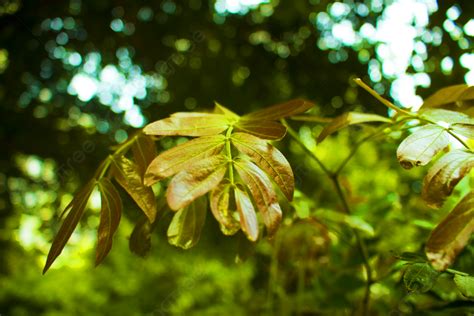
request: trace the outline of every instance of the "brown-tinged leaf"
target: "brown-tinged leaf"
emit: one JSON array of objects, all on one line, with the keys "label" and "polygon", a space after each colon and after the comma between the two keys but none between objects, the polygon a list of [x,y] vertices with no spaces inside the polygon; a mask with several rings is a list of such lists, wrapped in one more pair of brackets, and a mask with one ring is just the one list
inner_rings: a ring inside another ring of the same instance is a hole
[{"label": "brown-tinged leaf", "polygon": [[167,190],[167,198],[168,204],[172,210],[178,210],[185,207],[197,198],[205,194],[215,188],[223,179],[227,170],[228,162],[226,156],[220,155],[216,155],[203,160],[195,164],[191,167],[178,173],[171,181]]},{"label": "brown-tinged leaf", "polygon": [[230,124],[229,120],[225,115],[210,113],[176,113],[172,116],[149,124],[142,130],[146,135],[189,136],[207,136],[219,134],[227,129]]},{"label": "brown-tinged leaf", "polygon": [[414,166],[422,166],[428,164],[437,153],[445,149],[449,144],[449,135],[443,127],[433,124],[429,124],[419,128],[406,138],[399,146],[397,150],[397,158],[403,168],[408,169],[412,168]]},{"label": "brown-tinged leaf", "polygon": [[54,239],[49,252],[47,258],[43,271],[43,275],[47,271],[55,260],[61,253],[67,242],[81,219],[90,196],[96,184],[95,178],[87,183],[85,187],[80,190],[74,197],[71,203],[66,207],[65,214],[67,214],[61,226]]},{"label": "brown-tinged leaf", "polygon": [[253,112],[243,116],[242,118],[246,119],[257,120],[261,119],[266,120],[277,120],[294,115],[302,113],[314,106],[314,103],[303,99],[295,99],[284,103],[271,106],[258,111]]},{"label": "brown-tinged leaf", "polygon": [[231,209],[230,203],[231,187],[230,183],[224,180],[211,192],[210,197],[210,207],[212,212],[214,216],[218,222],[221,230],[224,235],[233,235],[240,229],[240,225],[237,219],[233,216],[235,211],[236,210]]},{"label": "brown-tinged leaf", "polygon": [[474,100],[474,86],[469,86],[465,84],[460,84],[446,87],[439,90],[425,100],[421,108],[442,107],[452,105],[455,110],[463,106],[466,102]]},{"label": "brown-tinged leaf", "polygon": [[151,248],[151,235],[154,225],[149,221],[147,217],[143,216],[136,224],[134,228],[130,237],[129,243],[129,247],[130,251],[141,257],[145,257],[148,253]]},{"label": "brown-tinged leaf", "polygon": [[151,223],[146,216],[143,215],[138,221],[135,226],[131,234],[129,241],[129,247],[130,251],[137,255],[141,257],[145,257],[148,253],[151,248],[151,241],[152,233],[160,219],[165,213],[165,211],[168,211],[166,199],[163,195],[158,199],[157,206],[157,216],[154,223]]},{"label": "brown-tinged leaf", "polygon": [[137,137],[132,146],[132,149],[134,160],[137,165],[140,175],[143,179],[146,171],[149,165],[157,155],[156,146],[152,138],[149,136],[140,133]]},{"label": "brown-tinged leaf", "polygon": [[154,222],[157,214],[156,201],[153,190],[143,184],[137,165],[134,162],[123,156],[114,157],[112,163],[114,176],[117,181],[132,198],[148,218],[150,222]]},{"label": "brown-tinged leaf", "polygon": [[173,175],[191,166],[196,162],[217,154],[221,152],[225,144],[225,135],[214,135],[216,136],[202,137],[191,140],[170,149],[162,153],[152,161],[147,170],[145,176],[145,185],[149,186],[152,185],[156,182]]},{"label": "brown-tinged leaf", "polygon": [[98,183],[99,190],[101,194],[101,208],[100,223],[98,229],[98,239],[96,253],[96,266],[102,262],[109,252],[112,246],[113,237],[118,227],[120,221],[122,210],[122,202],[119,194],[108,178],[101,178]]},{"label": "brown-tinged leaf", "polygon": [[391,120],[385,117],[379,115],[354,112],[347,112],[337,117],[323,129],[319,136],[317,140],[318,142],[322,142],[326,137],[334,133],[339,130],[351,125],[373,122],[385,122],[390,124]]},{"label": "brown-tinged leaf", "polygon": [[435,207],[440,207],[448,196],[450,195],[457,184],[464,176],[468,174],[474,165],[474,156],[472,153],[462,150],[453,150],[440,158],[430,169],[424,179],[422,194],[422,196],[429,205]]},{"label": "brown-tinged leaf", "polygon": [[188,249],[194,246],[199,241],[203,225],[204,226],[207,209],[207,202],[205,196],[197,199],[192,203],[176,212],[168,229],[167,234],[169,243],[173,245],[184,249]]},{"label": "brown-tinged leaf", "polygon": [[243,119],[239,120],[235,126],[235,130],[247,133],[258,137],[263,139],[274,140],[278,140],[283,138],[286,134],[286,127],[279,122],[264,120],[255,120]]},{"label": "brown-tinged leaf", "polygon": [[467,194],[447,216],[431,233],[429,238],[426,244],[425,251],[433,267],[437,270],[442,271],[448,268],[454,261],[459,252],[465,247],[474,231],[474,190]]},{"label": "brown-tinged leaf", "polygon": [[262,216],[270,237],[278,230],[282,217],[282,213],[277,196],[273,188],[273,184],[266,174],[252,162],[244,160],[240,160],[234,164],[239,175],[247,187],[248,186],[249,190],[253,197],[256,205]]},{"label": "brown-tinged leaf", "polygon": [[256,241],[258,238],[259,231],[257,218],[255,210],[250,198],[247,193],[239,188],[235,188],[235,197],[237,209],[239,213],[240,218],[240,222],[242,230],[250,241]]},{"label": "brown-tinged leaf", "polygon": [[252,135],[244,133],[234,133],[232,136],[232,143],[238,150],[251,158],[253,162],[267,173],[275,182],[280,188],[287,198],[291,201],[293,197],[294,189],[294,176],[290,165],[282,153],[277,149],[266,141]]},{"label": "brown-tinged leaf", "polygon": [[214,113],[218,114],[222,114],[229,118],[229,119],[233,121],[236,121],[241,117],[235,113],[217,102],[215,102],[215,104]]}]

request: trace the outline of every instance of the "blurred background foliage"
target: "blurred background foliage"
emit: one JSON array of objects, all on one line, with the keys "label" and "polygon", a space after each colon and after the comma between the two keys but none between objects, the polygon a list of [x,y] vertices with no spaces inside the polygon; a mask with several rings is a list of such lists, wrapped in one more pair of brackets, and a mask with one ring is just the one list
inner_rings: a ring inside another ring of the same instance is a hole
[{"label": "blurred background foliage", "polygon": [[[171,218],[167,216],[158,224],[150,254],[144,260],[129,253],[127,240],[140,213],[131,200],[125,200],[124,216],[111,253],[102,266],[93,269],[93,261],[100,197],[94,192],[86,217],[49,273],[41,277],[41,269],[58,223],[58,213],[67,205],[76,189],[85,183],[112,146],[124,141],[133,130],[176,111],[211,109],[214,99],[240,114],[295,97],[305,97],[318,103],[313,113],[329,117],[351,109],[385,114],[387,110],[351,82],[359,76],[398,105],[418,110],[424,97],[444,86],[461,83],[474,84],[474,32],[474,1],[395,0],[335,1],[311,0],[219,0],[147,1],[73,0],[52,2],[7,0],[0,3],[0,258],[0,315],[246,315],[253,314],[350,315],[360,303],[365,286],[359,258],[348,227],[356,227],[366,239],[377,282],[371,289],[373,314],[456,314],[472,312],[472,305],[457,292],[449,275],[440,277],[429,292],[407,294],[402,282],[403,262],[397,261],[392,252],[420,252],[431,229],[469,188],[469,179],[463,181],[450,201],[439,212],[428,209],[419,197],[422,177],[427,169],[401,170],[395,159],[395,148],[402,134],[396,133],[365,143],[343,172],[343,184],[355,213],[349,218],[341,217],[339,201],[329,180],[296,144],[286,139],[278,145],[293,165],[298,190],[293,204],[284,204],[285,222],[274,241],[263,240],[254,248],[241,237],[223,237],[210,213],[199,245],[186,252],[167,245],[165,229]],[[304,142],[329,166],[336,166],[370,127],[349,129],[316,146],[315,139],[322,127],[316,124],[292,122]],[[458,258],[455,268],[473,275],[472,244]],[[163,150],[183,139],[164,138],[157,144]]]}]

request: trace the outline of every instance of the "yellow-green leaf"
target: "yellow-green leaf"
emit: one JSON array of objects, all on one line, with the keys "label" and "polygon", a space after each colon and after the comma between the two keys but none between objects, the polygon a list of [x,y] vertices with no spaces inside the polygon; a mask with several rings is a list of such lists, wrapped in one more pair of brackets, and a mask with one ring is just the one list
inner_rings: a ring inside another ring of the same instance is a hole
[{"label": "yellow-green leaf", "polygon": [[456,274],[454,277],[454,281],[456,285],[459,290],[463,295],[464,296],[469,299],[474,299],[474,278],[473,276],[463,275]]},{"label": "yellow-green leaf", "polygon": [[214,135],[216,136],[202,137],[191,140],[170,149],[162,153],[152,161],[147,170],[145,176],[145,185],[149,186],[152,185],[156,182],[173,175],[191,166],[196,162],[217,154],[221,152],[225,144],[225,135]]},{"label": "yellow-green leaf", "polygon": [[47,258],[43,272],[44,275],[55,260],[61,253],[67,242],[81,219],[90,196],[96,184],[95,179],[93,179],[83,188],[76,194],[71,202],[63,213],[67,214],[61,226],[54,239],[49,252]]},{"label": "yellow-green leaf", "polygon": [[291,201],[293,197],[294,189],[294,176],[290,165],[282,153],[277,149],[266,141],[252,135],[244,133],[234,133],[232,136],[232,144],[241,152],[251,158],[254,163],[267,173],[280,188],[286,197]]},{"label": "yellow-green leaf", "polygon": [[446,199],[452,192],[457,183],[474,167],[474,156],[472,153],[462,150],[453,150],[442,157],[431,167],[424,179],[422,194],[422,196],[428,204],[434,207],[440,207]]},{"label": "yellow-green leaf", "polygon": [[422,166],[428,164],[437,153],[445,149],[449,144],[449,135],[443,127],[434,124],[430,124],[421,127],[408,136],[399,146],[397,150],[397,157],[402,167],[409,169],[415,166]]},{"label": "yellow-green leaf", "polygon": [[233,235],[240,229],[240,225],[238,221],[234,215],[235,210],[231,209],[230,202],[230,191],[231,185],[227,181],[223,181],[214,189],[213,189],[210,195],[210,207],[212,212],[214,216],[218,222],[221,230],[224,235]]},{"label": "yellow-green leaf", "polygon": [[240,160],[234,164],[239,175],[247,187],[248,186],[249,190],[253,197],[256,205],[262,215],[264,223],[268,230],[269,236],[273,236],[278,229],[282,218],[282,213],[277,196],[274,190],[271,182],[267,175],[263,171],[250,161]]},{"label": "yellow-green leaf", "polygon": [[170,244],[184,249],[188,249],[194,246],[199,240],[205,220],[207,209],[207,203],[205,197],[202,197],[195,200],[194,202],[175,213],[167,232],[168,240]]},{"label": "yellow-green leaf", "polygon": [[218,114],[222,114],[229,118],[229,119],[233,121],[236,121],[241,117],[235,113],[217,102],[215,102],[215,104],[214,113]]},{"label": "yellow-green leaf", "polygon": [[101,210],[100,221],[98,229],[98,239],[96,253],[96,265],[98,265],[102,262],[109,252],[112,246],[113,237],[118,227],[120,221],[122,210],[122,202],[119,194],[112,183],[106,178],[101,178],[98,183],[99,190],[101,194]]},{"label": "yellow-green leaf", "polygon": [[351,125],[358,124],[373,122],[385,122],[390,124],[391,120],[385,117],[379,115],[354,112],[347,112],[337,117],[323,129],[316,141],[321,142],[328,136],[339,130]]},{"label": "yellow-green leaf", "polygon": [[151,162],[157,156],[156,145],[151,137],[140,133],[137,137],[132,146],[133,157],[138,169],[141,176],[142,180],[148,167]]},{"label": "yellow-green leaf", "polygon": [[419,292],[423,293],[429,291],[434,285],[439,275],[439,273],[435,270],[427,263],[414,263],[409,265],[403,277],[404,283],[408,291],[413,292]]},{"label": "yellow-green leaf", "polygon": [[279,122],[264,120],[255,120],[243,119],[239,120],[235,126],[235,130],[247,133],[258,137],[264,139],[273,140],[277,140],[281,139],[285,136],[286,132],[286,127]]},{"label": "yellow-green leaf", "polygon": [[148,218],[150,222],[154,222],[157,214],[156,201],[153,190],[143,184],[137,165],[134,162],[123,156],[113,157],[113,173],[117,181],[132,198]]},{"label": "yellow-green leaf", "polygon": [[247,193],[239,188],[235,188],[235,197],[237,209],[239,213],[240,218],[240,222],[242,230],[250,241],[256,241],[258,238],[259,231],[257,218],[255,210],[250,198]]},{"label": "yellow-green leaf", "polygon": [[447,269],[454,261],[459,252],[465,247],[474,231],[474,190],[467,194],[447,216],[431,233],[426,245],[425,251],[427,256],[434,268],[441,271]]},{"label": "yellow-green leaf", "polygon": [[191,167],[178,173],[171,181],[167,190],[167,198],[168,204],[172,210],[178,210],[185,207],[197,198],[205,194],[215,188],[222,180],[227,170],[227,157],[220,155],[216,155],[203,160],[195,164]]},{"label": "yellow-green leaf", "polygon": [[148,135],[187,136],[209,136],[218,134],[226,130],[230,124],[229,120],[225,115],[210,113],[177,113],[170,117],[148,124],[143,130],[144,133]]},{"label": "yellow-green leaf", "polygon": [[314,106],[314,103],[303,99],[295,99],[287,102],[271,106],[258,111],[253,112],[242,117],[243,119],[260,120],[258,119],[267,120],[277,120],[294,115],[302,113]]}]

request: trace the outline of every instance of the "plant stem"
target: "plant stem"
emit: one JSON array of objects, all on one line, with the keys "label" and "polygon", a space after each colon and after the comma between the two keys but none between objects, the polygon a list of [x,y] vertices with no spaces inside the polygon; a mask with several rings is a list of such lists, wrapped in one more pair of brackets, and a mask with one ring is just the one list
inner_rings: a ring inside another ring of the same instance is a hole
[{"label": "plant stem", "polygon": [[[331,172],[317,156],[314,152],[309,149],[299,138],[297,132],[292,129],[285,120],[282,120],[282,124],[288,129],[288,133],[319,166],[330,179],[335,187],[337,194],[343,205],[344,212],[349,215],[351,214],[350,206],[341,187],[339,179],[338,172]],[[362,257],[367,279],[364,298],[362,304],[362,315],[368,315],[368,311],[370,300],[370,286],[374,283],[372,271],[369,261],[369,257],[366,245],[360,235],[355,229],[351,228],[356,240],[359,252]],[[354,155],[352,154],[349,159]]]}]

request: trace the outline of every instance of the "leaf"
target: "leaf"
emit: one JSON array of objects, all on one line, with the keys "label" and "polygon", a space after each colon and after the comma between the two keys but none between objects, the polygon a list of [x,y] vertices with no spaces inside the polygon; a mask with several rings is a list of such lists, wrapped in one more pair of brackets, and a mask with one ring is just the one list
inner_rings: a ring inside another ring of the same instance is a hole
[{"label": "leaf", "polygon": [[269,236],[273,236],[278,229],[282,218],[282,213],[277,196],[274,190],[271,182],[267,175],[263,171],[250,161],[240,160],[235,163],[236,170],[251,193],[258,209],[262,215],[264,223],[268,230]]},{"label": "leaf", "polygon": [[328,136],[339,130],[351,125],[372,122],[385,122],[390,124],[391,120],[385,117],[379,115],[373,114],[369,114],[354,112],[347,112],[337,117],[329,124],[323,129],[318,138],[316,142],[321,142]]},{"label": "leaf", "polygon": [[67,242],[81,219],[90,196],[96,184],[95,179],[90,181],[76,194],[71,202],[63,213],[67,215],[64,220],[52,243],[42,274],[46,273],[49,268],[55,260],[61,253]]},{"label": "leaf", "polygon": [[210,207],[212,212],[214,216],[218,222],[221,230],[224,235],[233,235],[240,229],[240,225],[238,220],[233,216],[235,211],[230,208],[230,190],[231,186],[229,182],[223,181],[217,187],[213,189],[210,195]]},{"label": "leaf", "polygon": [[452,193],[453,189],[462,178],[469,173],[474,166],[474,156],[472,153],[462,150],[453,150],[440,158],[429,170],[423,182],[422,198],[431,206],[436,207],[440,207],[448,196]]},{"label": "leaf", "polygon": [[449,127],[453,131],[458,134],[465,136],[471,139],[474,139],[474,119],[468,115],[460,112],[441,109],[427,109],[420,112],[420,117],[431,121],[437,123],[445,128]]},{"label": "leaf", "polygon": [[439,273],[435,270],[427,263],[415,263],[409,265],[403,277],[404,283],[408,291],[412,292],[416,292],[423,293],[427,292],[434,286],[439,275]]},{"label": "leaf", "polygon": [[222,114],[229,118],[231,120],[236,121],[241,117],[235,113],[217,102],[215,102],[215,104],[214,113],[218,114]]},{"label": "leaf", "polygon": [[157,155],[156,146],[154,142],[151,137],[140,133],[137,137],[132,146],[133,157],[139,171],[139,173],[143,180],[146,171],[149,165]]},{"label": "leaf", "polygon": [[238,188],[235,188],[235,197],[237,209],[239,213],[240,217],[240,222],[242,230],[250,241],[255,241],[258,239],[258,235],[259,231],[257,218],[254,207],[247,193]]},{"label": "leaf", "polygon": [[224,135],[214,135],[216,136],[202,137],[191,140],[170,149],[162,153],[152,161],[147,170],[145,176],[145,185],[149,186],[152,185],[156,182],[173,175],[191,166],[196,162],[219,153],[224,147],[226,139]]},{"label": "leaf", "polygon": [[447,216],[431,233],[426,245],[425,250],[428,258],[435,269],[440,271],[444,270],[453,263],[459,252],[465,247],[474,231],[474,190],[467,194]]},{"label": "leaf", "polygon": [[222,180],[227,170],[227,157],[222,155],[210,157],[195,164],[191,167],[177,174],[171,181],[167,190],[167,198],[168,204],[172,210],[178,210],[187,206],[194,200],[215,188]]},{"label": "leaf", "polygon": [[261,119],[266,120],[277,120],[294,115],[302,113],[314,106],[314,103],[306,100],[300,99],[295,99],[284,103],[271,106],[258,111],[253,112],[243,116],[242,118],[245,119],[257,120]]},{"label": "leaf", "polygon": [[114,157],[112,161],[114,177],[117,181],[136,203],[148,218],[150,222],[154,223],[157,214],[156,201],[153,190],[149,187],[145,186],[142,182],[137,165],[132,161],[123,156]]},{"label": "leaf", "polygon": [[411,262],[422,263],[426,263],[427,261],[426,257],[424,255],[416,253],[408,252],[403,252],[399,254],[399,253],[392,252],[395,257],[400,260]]},{"label": "leaf", "polygon": [[146,135],[189,136],[207,136],[219,134],[227,129],[230,123],[228,118],[224,115],[211,113],[176,113],[172,116],[149,124],[142,130]]},{"label": "leaf", "polygon": [[246,119],[238,121],[235,126],[235,130],[247,133],[258,137],[264,139],[273,140],[277,140],[281,139],[285,136],[287,131],[285,126],[278,122],[265,120],[250,120]]},{"label": "leaf", "polygon": [[439,90],[425,100],[422,106],[423,108],[440,107],[451,104],[453,104],[459,107],[463,105],[467,101],[474,100],[474,86],[469,86],[465,84],[460,84],[446,87]]},{"label": "leaf", "polygon": [[184,249],[188,249],[194,246],[199,241],[201,233],[205,220],[207,208],[206,198],[202,197],[195,200],[194,202],[175,213],[167,232],[168,240],[170,244]]},{"label": "leaf", "polygon": [[102,262],[109,252],[112,246],[113,237],[119,225],[122,211],[122,202],[119,194],[112,183],[106,178],[101,178],[98,183],[99,190],[101,194],[101,210],[100,221],[98,229],[98,239],[96,253],[96,266]]},{"label": "leaf", "polygon": [[325,209],[317,213],[318,218],[322,218],[334,222],[344,224],[354,229],[358,230],[371,237],[375,236],[375,231],[373,227],[367,222],[362,219],[362,218],[330,210]]},{"label": "leaf", "polygon": [[130,251],[131,251],[137,255],[142,257],[146,256],[151,248],[151,234],[154,225],[149,221],[147,217],[144,216],[138,221],[134,228],[130,237],[129,243],[129,247]]},{"label": "leaf", "polygon": [[399,146],[397,150],[397,158],[403,168],[408,169],[412,168],[414,166],[422,166],[428,164],[437,153],[445,149],[449,144],[449,135],[443,127],[434,124],[430,124],[421,127],[406,138]]},{"label": "leaf", "polygon": [[454,281],[456,285],[459,290],[463,295],[464,296],[469,299],[474,299],[474,277],[470,276],[466,276],[457,274],[454,277]]},{"label": "leaf", "polygon": [[282,153],[272,145],[257,137],[244,133],[233,133],[231,139],[233,144],[238,150],[251,158],[253,162],[268,174],[280,188],[287,198],[291,201],[293,197],[294,189],[294,176],[290,165]]}]

